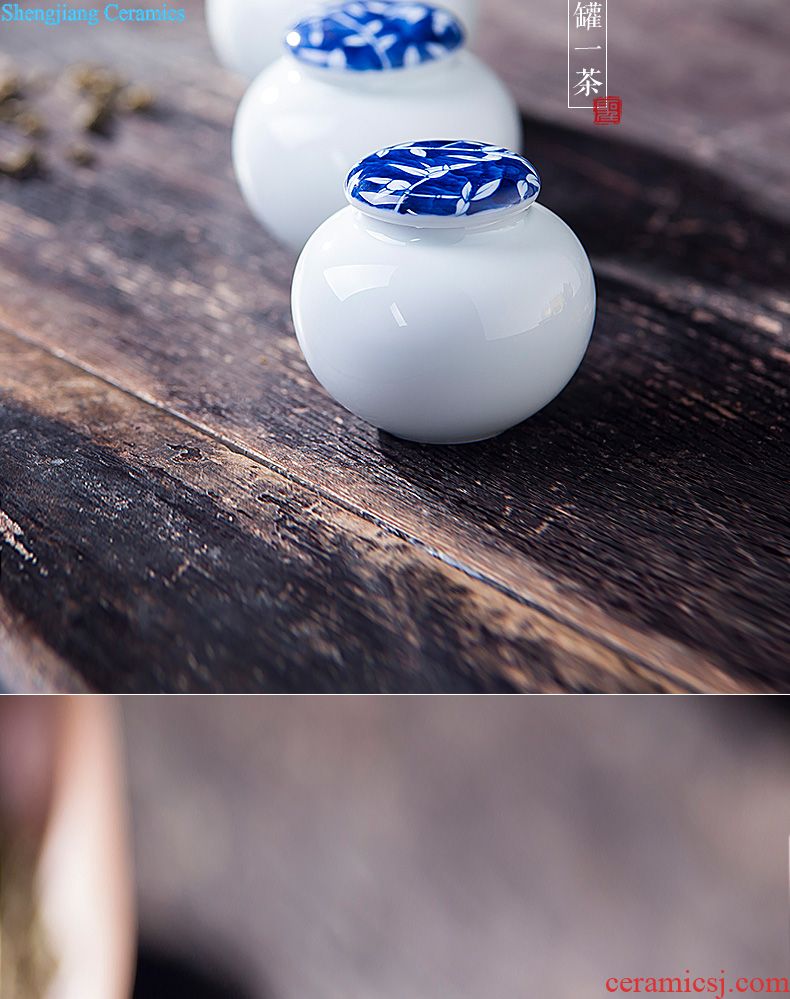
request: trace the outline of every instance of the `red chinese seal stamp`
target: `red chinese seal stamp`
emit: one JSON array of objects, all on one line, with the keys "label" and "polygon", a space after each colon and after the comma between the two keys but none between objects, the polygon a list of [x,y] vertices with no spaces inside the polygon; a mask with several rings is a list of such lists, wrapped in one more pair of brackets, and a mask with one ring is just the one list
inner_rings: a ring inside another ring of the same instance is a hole
[{"label": "red chinese seal stamp", "polygon": [[603,97],[595,97],[593,101],[594,120],[594,124],[618,124],[621,122],[622,108],[622,99],[618,96],[607,96]]}]

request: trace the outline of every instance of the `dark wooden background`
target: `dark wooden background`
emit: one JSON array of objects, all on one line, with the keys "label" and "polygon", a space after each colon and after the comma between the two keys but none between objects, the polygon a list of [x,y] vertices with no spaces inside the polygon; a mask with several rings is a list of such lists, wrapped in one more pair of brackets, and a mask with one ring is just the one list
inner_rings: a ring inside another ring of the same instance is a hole
[{"label": "dark wooden background", "polygon": [[305,369],[288,314],[292,256],[269,240],[247,214],[233,181],[229,158],[230,126],[242,87],[214,64],[196,2],[184,26],[0,27],[0,51],[22,67],[57,75],[79,58],[98,60],[158,92],[153,113],[122,117],[108,137],[91,138],[96,164],[78,167],[65,154],[78,133],[74,92],[60,79],[35,98],[49,131],[39,142],[45,172],[24,182],[0,177],[0,550],[0,677],[9,689],[97,689],[105,691],[413,691],[455,692],[758,691],[789,689],[785,400],[787,359],[790,120],[784,99],[790,10],[782,0],[614,5],[610,34],[610,89],[624,98],[624,124],[595,129],[586,112],[565,109],[565,10],[547,0],[494,0],[485,9],[478,48],[502,72],[523,109],[527,152],[544,175],[544,202],[574,226],[592,257],[601,296],[597,328],[583,369],[561,398],[532,420],[484,446],[436,449],[402,443],[361,423],[332,402]]}]

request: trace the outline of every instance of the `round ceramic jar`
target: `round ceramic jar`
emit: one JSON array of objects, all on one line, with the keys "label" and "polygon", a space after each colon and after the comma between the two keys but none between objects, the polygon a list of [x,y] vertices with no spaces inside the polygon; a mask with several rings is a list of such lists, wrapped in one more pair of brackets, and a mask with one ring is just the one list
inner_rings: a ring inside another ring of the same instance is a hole
[{"label": "round ceramic jar", "polygon": [[293,316],[298,340],[310,368],[329,393],[357,416],[396,436],[424,443],[467,443],[490,438],[536,413],[560,393],[580,365],[593,330],[596,291],[589,259],[573,231],[555,214],[534,202],[541,188],[537,173],[528,161],[508,150],[471,142],[430,141],[397,145],[370,156],[353,169],[346,182],[347,207],[325,222],[308,242],[297,264],[292,293]]},{"label": "round ceramic jar", "polygon": [[[337,0],[206,0],[206,18],[210,38],[220,63],[228,69],[250,80],[279,57],[282,53],[282,39],[296,18],[336,4]],[[477,0],[444,0],[444,5],[458,15],[469,31],[473,30],[477,12]]]},{"label": "round ceramic jar", "polygon": [[426,3],[353,0],[331,11],[302,21],[287,36],[287,53],[253,82],[239,106],[233,133],[233,160],[238,182],[251,211],[266,228],[294,249],[299,251],[318,225],[343,206],[343,183],[350,168],[373,149],[408,140],[416,134],[460,134],[511,148],[520,144],[520,119],[512,98],[492,71],[465,49],[465,34],[460,22],[449,12]]}]

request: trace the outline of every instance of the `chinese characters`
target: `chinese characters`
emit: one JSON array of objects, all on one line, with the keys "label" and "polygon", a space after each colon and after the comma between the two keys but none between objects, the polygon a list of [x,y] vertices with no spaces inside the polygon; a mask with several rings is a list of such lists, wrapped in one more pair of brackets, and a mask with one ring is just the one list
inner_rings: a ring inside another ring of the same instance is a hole
[{"label": "chinese characters", "polygon": [[588,31],[593,28],[603,28],[602,15],[603,6],[601,2],[592,2],[584,4],[579,0],[576,7],[574,14],[576,22],[576,28],[586,28]]},{"label": "chinese characters", "polygon": [[608,36],[607,13],[607,0],[568,0],[568,108],[594,108],[594,100],[607,96],[608,72],[607,40]]},{"label": "chinese characters", "polygon": [[599,71],[593,68],[588,69],[584,68],[577,73],[581,78],[576,85],[575,95],[584,94],[587,98],[592,94],[597,94],[599,89],[603,84],[603,80],[599,78]]},{"label": "chinese characters", "polygon": [[606,96],[595,98],[593,102],[594,118],[594,124],[601,125],[618,124],[621,122],[622,110],[622,99],[618,96]]}]

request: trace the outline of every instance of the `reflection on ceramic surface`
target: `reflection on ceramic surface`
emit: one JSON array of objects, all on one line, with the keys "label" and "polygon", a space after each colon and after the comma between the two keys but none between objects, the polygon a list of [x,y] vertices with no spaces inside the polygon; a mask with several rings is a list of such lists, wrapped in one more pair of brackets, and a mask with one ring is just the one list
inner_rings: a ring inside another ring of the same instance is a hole
[{"label": "reflection on ceramic surface", "polygon": [[[247,0],[206,0],[206,15],[209,34],[219,61],[228,69],[250,80],[282,55],[284,37],[297,21],[311,14],[338,5],[335,0]],[[468,32],[473,29],[476,18],[477,0],[444,0],[442,6],[459,16]]]},{"label": "reflection on ceramic surface", "polygon": [[[410,67],[364,72],[309,65],[288,53],[260,75],[250,87],[239,107],[233,132],[233,161],[240,188],[253,215],[278,238],[298,252],[320,223],[344,205],[343,185],[351,167],[374,150],[408,141],[419,135],[462,136],[485,141],[486,145],[517,148],[520,143],[520,120],[514,101],[494,73],[466,49],[458,49],[435,61]],[[393,20],[391,30],[409,32],[407,23]],[[422,13],[428,5],[412,5]],[[362,2],[346,5],[355,9]]]},{"label": "reflection on ceramic surface", "polygon": [[493,437],[539,411],[560,393],[580,365],[592,333],[595,311],[595,283],[586,253],[570,228],[552,212],[538,204],[496,209],[476,216],[454,216],[452,229],[425,226],[426,217],[375,218],[351,204],[323,224],[309,241],[298,262],[293,287],[293,314],[299,344],[314,375],[343,406],[378,428],[407,439],[429,443],[465,443]]}]

